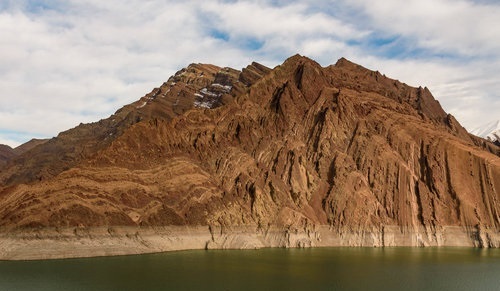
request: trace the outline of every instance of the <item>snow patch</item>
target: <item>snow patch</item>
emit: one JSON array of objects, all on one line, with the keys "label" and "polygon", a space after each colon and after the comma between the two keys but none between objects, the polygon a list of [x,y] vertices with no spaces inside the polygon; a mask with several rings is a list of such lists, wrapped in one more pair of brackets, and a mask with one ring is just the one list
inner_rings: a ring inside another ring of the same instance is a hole
[{"label": "snow patch", "polygon": [[207,101],[196,101],[192,104],[196,107],[199,108],[205,108],[209,109],[212,108],[213,104],[211,102]]},{"label": "snow patch", "polygon": [[220,84],[221,83],[213,83],[208,87],[203,88],[198,92],[194,93],[195,99],[193,106],[200,108],[213,108],[220,100],[222,95],[228,93],[232,90],[232,86]]},{"label": "snow patch", "polygon": [[213,87],[215,87],[221,89],[226,93],[229,93],[231,91],[232,87],[233,86],[218,84],[220,83],[214,83],[210,85]]},{"label": "snow patch", "polygon": [[472,134],[486,139],[493,142],[498,141],[500,141],[500,120],[498,120],[486,124],[477,128],[476,128],[470,132]]},{"label": "snow patch", "polygon": [[147,103],[147,101],[145,101],[145,103],[144,101],[142,105],[135,107],[138,109],[143,108]]},{"label": "snow patch", "polygon": [[170,88],[160,97],[164,98],[171,90]]},{"label": "snow patch", "polygon": [[208,90],[207,88],[203,88],[203,90],[202,88],[200,92],[202,92],[200,93],[206,96],[216,97],[220,97],[218,96],[221,95]]}]

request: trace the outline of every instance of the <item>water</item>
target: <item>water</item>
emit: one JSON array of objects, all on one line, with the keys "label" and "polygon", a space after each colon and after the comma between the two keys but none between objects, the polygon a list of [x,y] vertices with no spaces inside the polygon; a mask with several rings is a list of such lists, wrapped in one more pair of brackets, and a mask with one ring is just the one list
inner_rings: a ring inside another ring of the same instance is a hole
[{"label": "water", "polygon": [[188,251],[157,254],[100,258],[10,262],[0,260],[0,290],[406,290],[500,290],[500,249],[484,250],[464,248],[318,248],[316,249],[272,249],[252,250]]}]

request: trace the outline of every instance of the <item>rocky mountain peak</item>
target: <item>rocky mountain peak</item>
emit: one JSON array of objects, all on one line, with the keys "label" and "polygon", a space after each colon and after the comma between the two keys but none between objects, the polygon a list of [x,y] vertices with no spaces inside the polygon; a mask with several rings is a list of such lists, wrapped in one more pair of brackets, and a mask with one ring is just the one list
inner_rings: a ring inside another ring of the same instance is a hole
[{"label": "rocky mountain peak", "polygon": [[[439,103],[432,95],[427,87],[421,87],[415,88],[408,85],[397,80],[389,78],[377,71],[370,70],[360,65],[354,63],[344,58],[340,58],[336,64],[327,67],[330,74],[334,76],[331,82],[336,82],[336,86],[350,88],[358,91],[373,92],[401,103],[407,104],[414,108],[423,117],[429,119],[438,124],[446,126],[451,129],[448,122],[448,115],[443,109]],[[456,128],[456,134],[466,137],[468,136],[467,132],[461,126]]]},{"label": "rocky mountain peak", "polygon": [[494,145],[479,147],[454,118],[446,114],[427,88],[415,88],[342,59],[335,65],[324,67],[310,59],[296,54],[272,70],[255,62],[240,71],[211,65],[193,64],[178,72],[166,82],[137,101],[122,108],[109,118],[92,124],[79,126],[21,156],[18,161],[0,172],[0,226],[8,228],[82,225],[86,227],[118,225],[142,226],[189,225],[216,226],[229,229],[234,226],[246,226],[265,232],[270,226],[313,232],[316,226],[326,226],[340,233],[373,233],[376,238],[388,226],[393,226],[405,233],[413,233],[422,246],[438,240],[437,230],[446,226],[462,228],[470,232],[469,238],[481,236],[481,245],[500,245],[495,237],[486,235],[484,229],[499,230],[500,224],[498,198],[500,186],[500,158],[495,154],[499,149]]},{"label": "rocky mountain peak", "polygon": [[242,82],[246,87],[250,86],[259,80],[271,71],[271,69],[263,65],[256,62],[253,62],[245,68],[243,68],[239,76],[238,81]]}]

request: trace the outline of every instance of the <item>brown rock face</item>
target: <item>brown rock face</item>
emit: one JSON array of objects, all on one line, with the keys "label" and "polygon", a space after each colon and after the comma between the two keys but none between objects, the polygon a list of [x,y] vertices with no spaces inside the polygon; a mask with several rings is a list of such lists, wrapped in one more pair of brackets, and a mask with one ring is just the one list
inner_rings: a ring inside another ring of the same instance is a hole
[{"label": "brown rock face", "polygon": [[14,147],[14,152],[18,155],[20,155],[31,150],[39,145],[43,144],[49,140],[45,139],[31,139],[31,140],[15,148]]},{"label": "brown rock face", "polygon": [[15,152],[11,147],[6,145],[0,144],[0,168],[1,168],[10,160],[17,155]]},{"label": "brown rock face", "polygon": [[252,226],[263,229],[273,226],[306,230],[325,225],[340,232],[370,231],[383,233],[386,226],[396,226],[403,231],[416,232],[429,237],[435,235],[441,227],[454,226],[469,229],[483,245],[498,246],[498,242],[487,234],[500,230],[500,167],[499,148],[470,136],[451,115],[446,114],[427,88],[413,88],[343,59],[325,69],[310,59],[296,55],[272,70],[256,63],[240,71],[208,65],[192,64],[138,101],[122,108],[109,118],[95,123],[76,127],[26,153],[0,172],[0,225],[7,229],[26,227],[211,225],[219,227]]},{"label": "brown rock face", "polygon": [[48,140],[42,139],[33,139],[15,148],[14,149],[9,146],[0,144],[0,169],[5,166],[6,166],[8,162],[12,160],[16,157],[32,149],[41,144],[45,143]]}]

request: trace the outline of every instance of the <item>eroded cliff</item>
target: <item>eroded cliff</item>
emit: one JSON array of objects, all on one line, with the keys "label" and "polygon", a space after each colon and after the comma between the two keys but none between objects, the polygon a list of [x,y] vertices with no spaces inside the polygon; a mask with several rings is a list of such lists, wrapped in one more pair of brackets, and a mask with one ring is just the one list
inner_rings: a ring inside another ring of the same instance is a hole
[{"label": "eroded cliff", "polygon": [[[21,157],[20,162],[0,171],[0,179],[4,185],[0,193],[0,224],[5,232],[52,227],[85,229],[96,227],[128,226],[133,227],[206,226],[211,235],[205,247],[224,246],[221,237],[229,238],[236,229],[252,229],[251,233],[265,235],[260,241],[263,246],[283,246],[334,245],[470,245],[500,247],[500,168],[499,147],[469,135],[451,115],[446,114],[427,88],[413,88],[343,59],[326,68],[297,54],[272,70],[255,63],[240,71],[208,65],[194,64],[179,72],[159,88],[105,120],[70,130]],[[266,236],[270,231],[281,234],[280,239],[273,240]],[[305,236],[290,241],[290,234]]]}]

